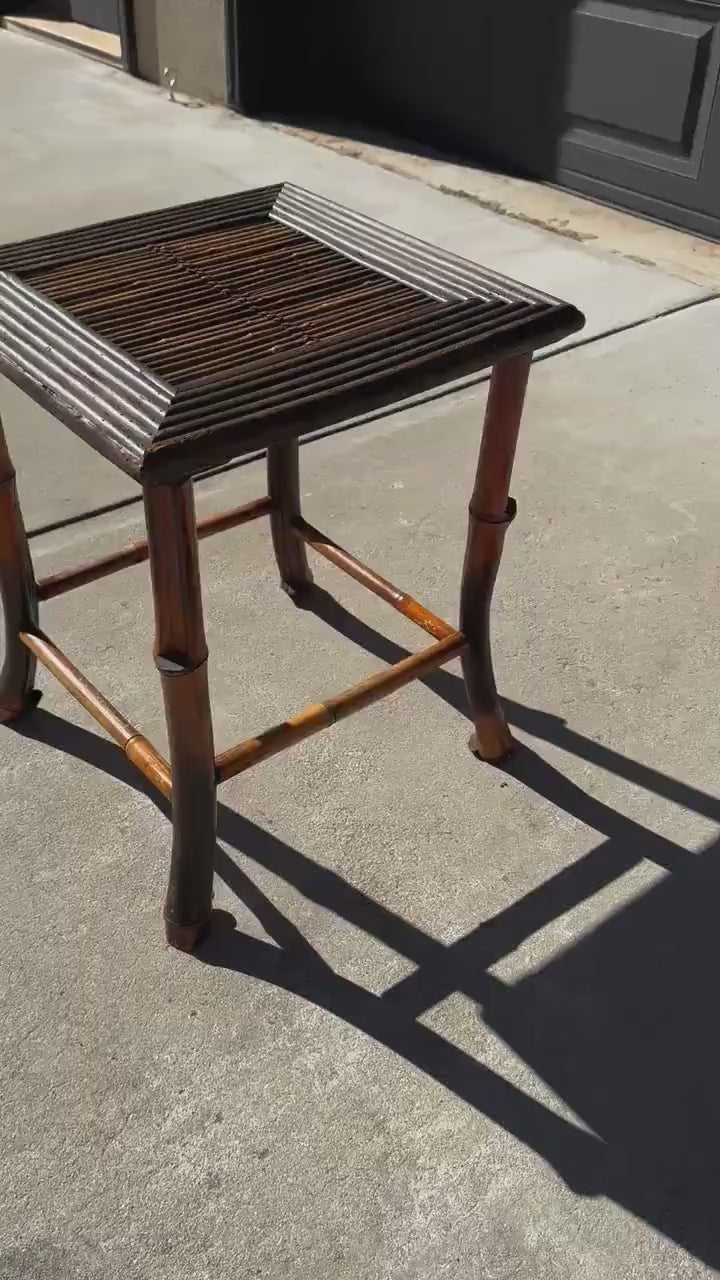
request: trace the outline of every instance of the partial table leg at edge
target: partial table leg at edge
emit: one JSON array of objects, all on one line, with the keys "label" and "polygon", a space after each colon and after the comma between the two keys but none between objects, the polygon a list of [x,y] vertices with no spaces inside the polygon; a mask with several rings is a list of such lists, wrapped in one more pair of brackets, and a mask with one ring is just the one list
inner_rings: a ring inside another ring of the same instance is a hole
[{"label": "partial table leg at edge", "polygon": [[462,656],[462,667],[475,728],[471,746],[482,760],[500,765],[513,751],[513,741],[498,697],[493,669],[490,630],[492,596],[507,528],[515,515],[515,504],[508,494],[532,356],[523,355],[496,365],[492,373],[476,476],[470,504],[469,522],[461,591],[460,627],[467,640],[467,647]]},{"label": "partial table leg at edge", "polygon": [[0,723],[8,723],[17,719],[34,704],[33,693],[36,665],[35,658],[19,639],[20,632],[35,628],[38,622],[38,605],[35,581],[25,528],[18,499],[14,470],[9,454],[2,425],[0,420],[0,597],[4,622],[4,657],[0,671]]},{"label": "partial table leg at edge", "polygon": [[297,604],[302,604],[303,598],[313,586],[313,577],[309,565],[305,542],[293,526],[293,520],[301,515],[299,467],[299,442],[296,437],[279,443],[269,445],[267,451],[268,493],[272,503],[270,519],[273,546],[283,588]]}]

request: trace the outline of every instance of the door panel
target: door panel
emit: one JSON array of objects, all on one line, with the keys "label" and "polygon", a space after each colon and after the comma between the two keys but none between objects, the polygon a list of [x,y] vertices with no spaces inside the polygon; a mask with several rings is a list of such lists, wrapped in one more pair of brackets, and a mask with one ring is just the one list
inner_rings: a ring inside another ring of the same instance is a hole
[{"label": "door panel", "polygon": [[590,0],[572,16],[570,76],[566,106],[571,116],[606,131],[610,130],[639,139],[656,139],[665,145],[662,150],[681,151],[697,117],[699,98],[696,87],[703,88],[713,27],[711,23],[633,9],[599,0]]},{"label": "door panel", "polygon": [[[650,0],[630,6],[609,0],[580,0],[570,18],[565,99],[566,124],[558,149],[556,178],[569,186],[687,225],[695,225],[707,234],[720,234],[720,97],[717,90],[720,73],[720,5],[703,0]],[[693,214],[700,215],[702,223],[693,223]]]},{"label": "door panel", "polygon": [[101,30],[115,34],[120,33],[118,0],[70,0],[71,17],[73,21]]}]

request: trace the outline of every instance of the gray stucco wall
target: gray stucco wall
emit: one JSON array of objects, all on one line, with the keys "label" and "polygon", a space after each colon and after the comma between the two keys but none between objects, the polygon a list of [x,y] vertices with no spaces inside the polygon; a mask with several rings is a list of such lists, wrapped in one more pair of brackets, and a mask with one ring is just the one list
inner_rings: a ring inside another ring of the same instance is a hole
[{"label": "gray stucco wall", "polygon": [[176,90],[212,102],[224,102],[226,97],[225,32],[225,0],[140,0],[134,0],[134,16],[136,32],[138,71],[143,78],[162,83],[165,66],[176,78]]}]

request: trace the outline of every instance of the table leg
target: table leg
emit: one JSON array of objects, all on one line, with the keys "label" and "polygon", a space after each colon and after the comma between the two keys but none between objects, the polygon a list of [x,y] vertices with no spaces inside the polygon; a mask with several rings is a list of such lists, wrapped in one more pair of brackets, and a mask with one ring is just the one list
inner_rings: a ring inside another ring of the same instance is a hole
[{"label": "table leg", "polygon": [[169,944],[182,950],[191,951],[208,927],[212,904],[216,827],[216,787],[212,723],[207,676],[207,649],[204,631],[192,483],[177,485],[146,485],[144,492],[156,628],[154,655],[161,678],[169,738],[172,784],[173,841],[170,873],[165,909],[166,934]]},{"label": "table leg", "polygon": [[0,723],[10,722],[18,718],[33,702],[32,695],[36,664],[35,658],[19,639],[19,632],[38,625],[38,608],[34,576],[25,529],[16,489],[15,475],[0,420],[0,597],[4,627],[3,659],[0,668]]},{"label": "table leg", "polygon": [[313,578],[309,566],[305,543],[293,527],[292,520],[301,514],[299,474],[299,441],[295,438],[267,447],[268,492],[273,504],[270,520],[274,551],[283,587],[292,598],[299,601],[302,596],[313,584]]},{"label": "table leg", "polygon": [[512,752],[513,743],[497,694],[492,662],[490,634],[490,618],[492,595],[507,528],[515,513],[515,503],[508,495],[531,360],[531,355],[522,355],[496,365],[492,373],[475,483],[470,504],[469,524],[461,590],[461,629],[469,642],[462,658],[463,672],[475,727],[471,746],[483,760],[499,764]]}]

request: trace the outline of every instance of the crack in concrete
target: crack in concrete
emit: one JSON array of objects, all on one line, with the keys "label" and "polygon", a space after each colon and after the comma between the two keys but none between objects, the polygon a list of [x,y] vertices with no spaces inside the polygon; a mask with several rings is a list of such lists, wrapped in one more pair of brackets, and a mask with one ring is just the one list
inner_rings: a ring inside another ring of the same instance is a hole
[{"label": "crack in concrete", "polygon": [[[489,380],[490,368],[469,379],[408,399],[393,407],[372,412],[351,421],[320,429],[300,437],[301,444],[307,444],[377,420],[382,417],[388,416],[462,392]],[[720,297],[720,291],[714,291],[700,297],[682,301],[647,317],[625,323],[585,338],[580,336],[562,347],[535,352],[534,363],[553,358],[624,332],[639,328],[671,315],[703,305]],[[134,495],[28,530],[27,537],[31,539],[100,517],[142,502],[142,491]],[[265,450],[254,452],[223,466],[210,470],[195,478],[199,481],[246,466],[265,457]]]},{"label": "crack in concrete", "polygon": [[[511,209],[496,199],[482,197],[466,190],[441,183],[432,186],[444,194],[467,200],[485,210],[540,229],[548,231],[580,243],[585,243],[599,238],[593,233],[581,233],[570,227],[567,222],[536,217]],[[647,265],[655,266],[656,264],[646,259],[634,258],[635,261],[643,262]]]}]

